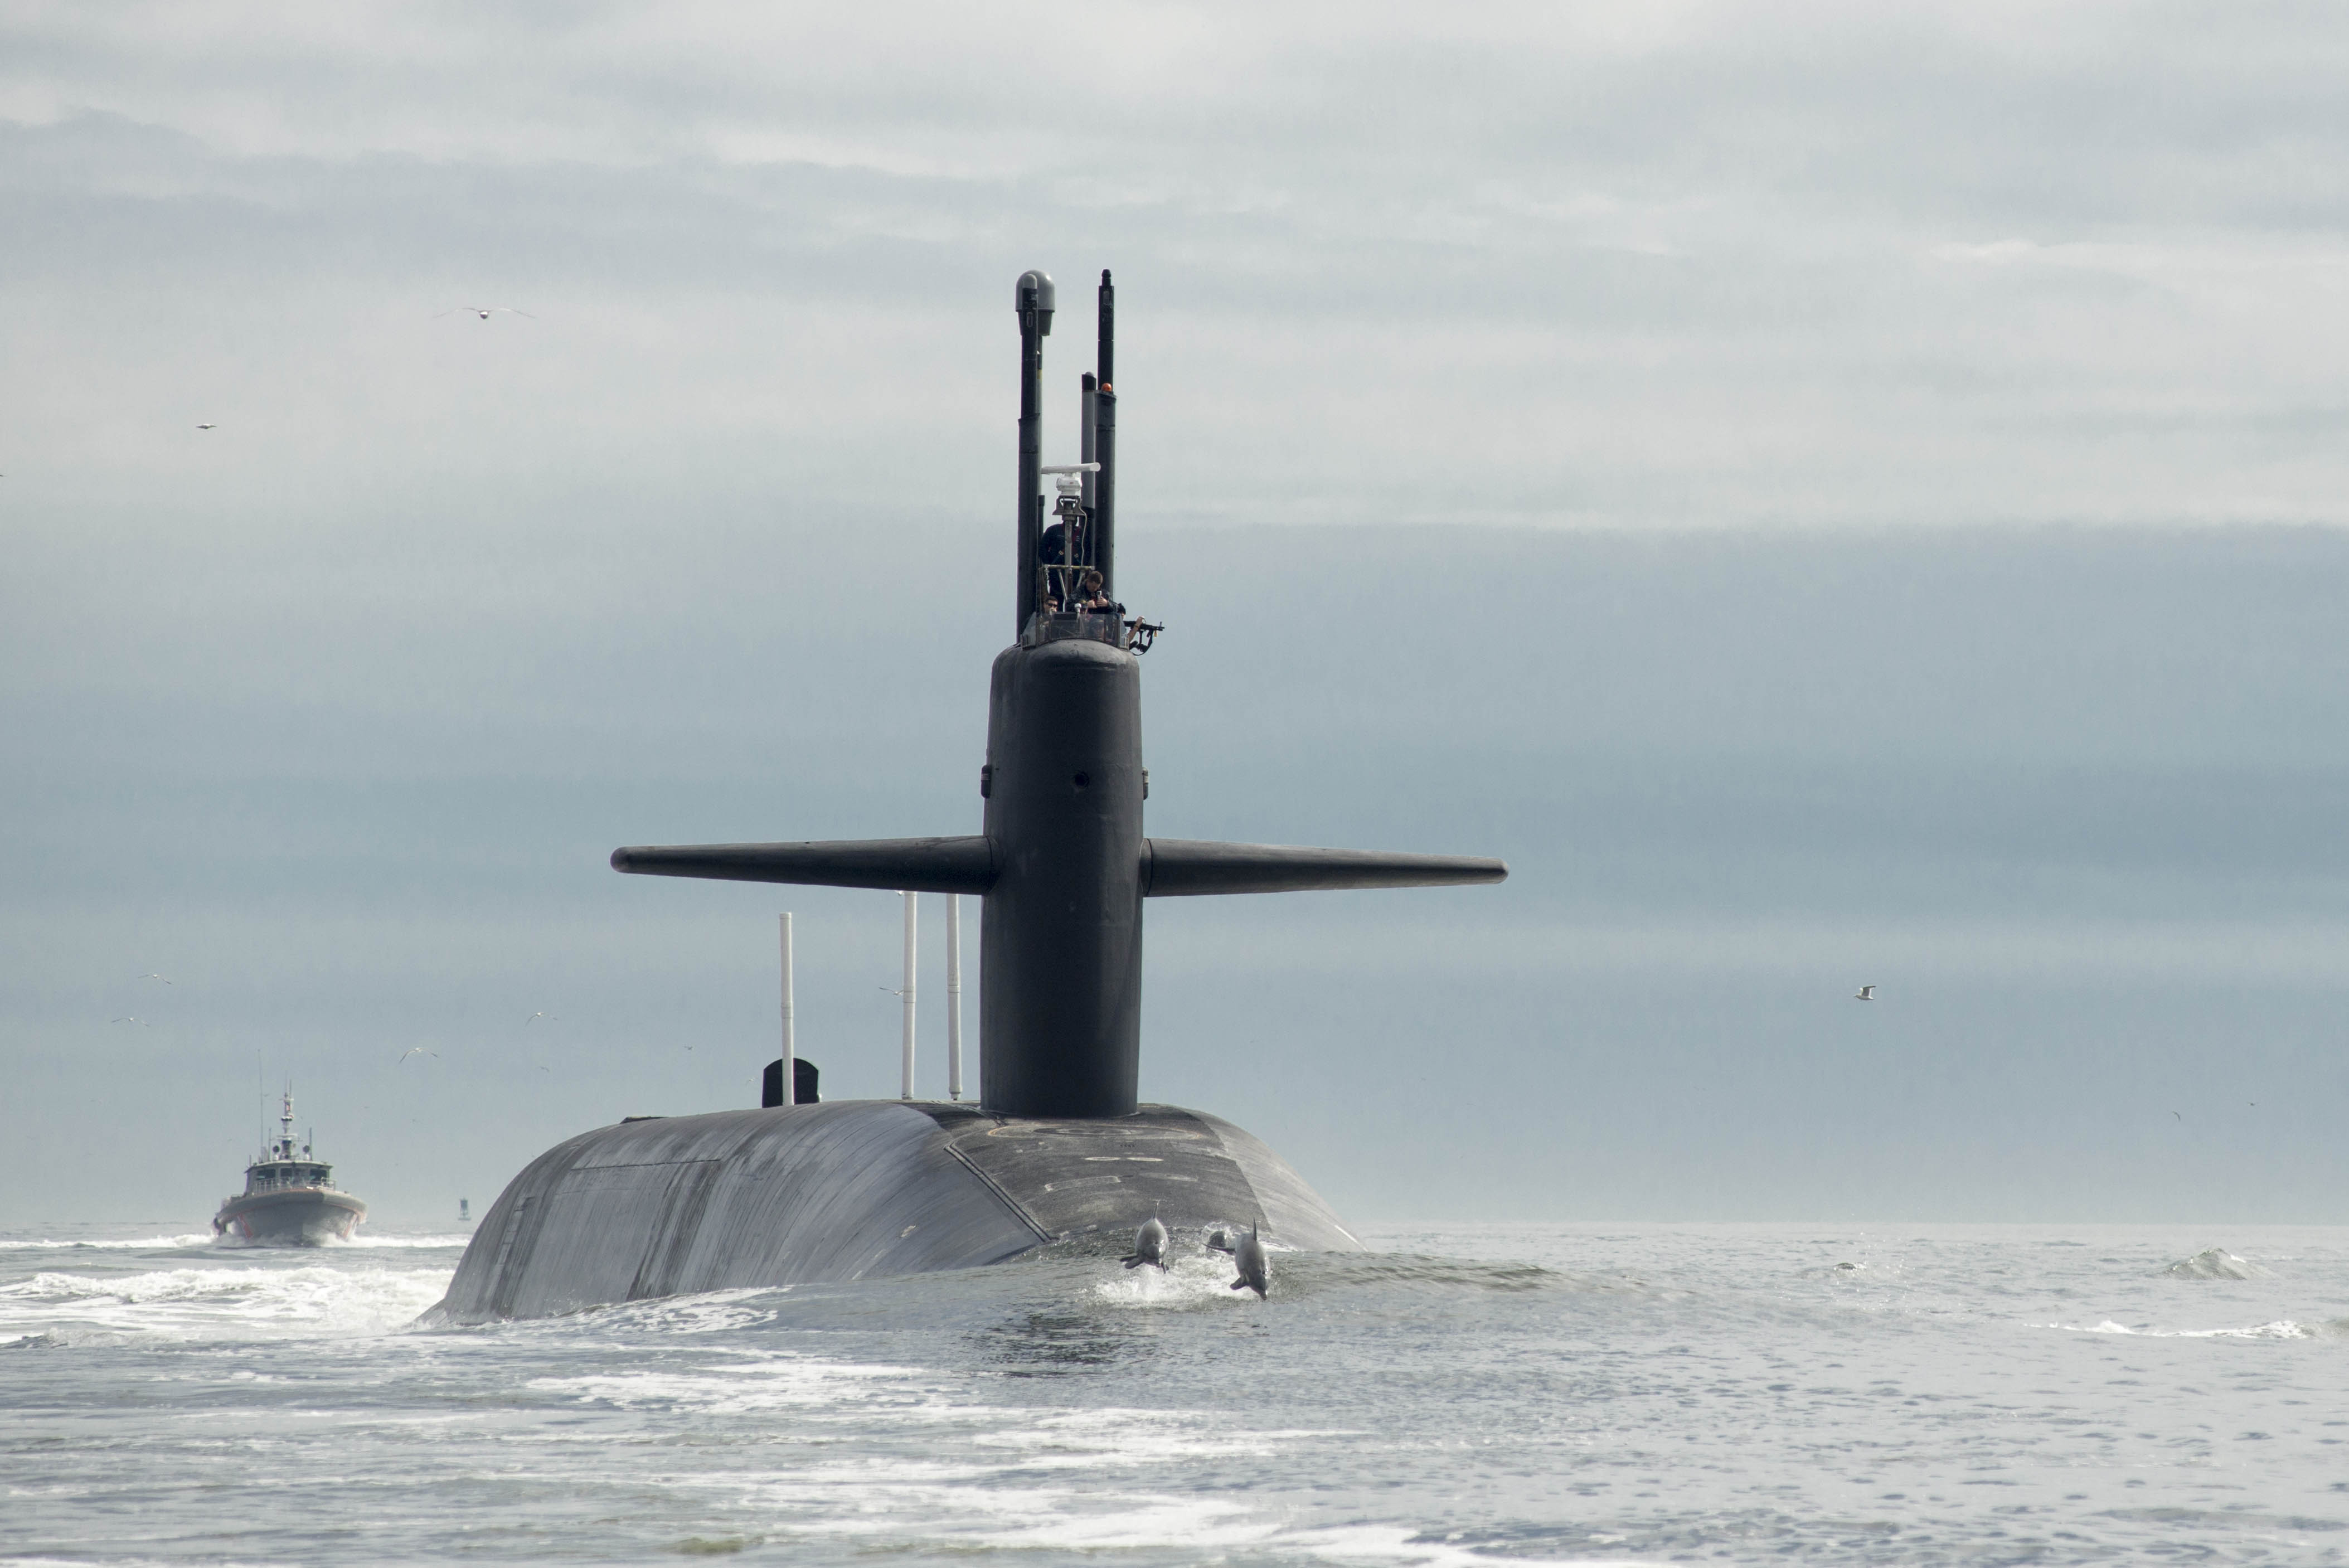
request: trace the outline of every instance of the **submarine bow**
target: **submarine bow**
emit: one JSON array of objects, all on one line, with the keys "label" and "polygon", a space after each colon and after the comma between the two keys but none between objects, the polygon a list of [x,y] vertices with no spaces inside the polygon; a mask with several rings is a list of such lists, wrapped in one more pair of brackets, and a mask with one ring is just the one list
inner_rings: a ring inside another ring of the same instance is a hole
[{"label": "submarine bow", "polygon": [[533,1315],[688,1290],[904,1274],[999,1262],[1053,1241],[1101,1232],[1124,1238],[1154,1216],[1172,1225],[1252,1224],[1291,1246],[1358,1246],[1320,1198],[1259,1141],[1215,1117],[1138,1102],[1143,901],[1162,897],[1433,886],[1502,882],[1506,864],[1488,858],[1147,838],[1138,661],[1161,629],[1116,603],[1113,286],[1101,274],[1096,370],[1081,378],[1080,462],[1054,470],[1058,498],[1047,527],[1040,416],[1042,346],[1055,311],[1052,280],[1031,270],[1014,285],[1021,343],[1012,643],[993,661],[980,834],[884,840],[625,847],[611,855],[615,870],[642,875],[974,894],[981,899],[979,1106],[888,1102],[804,1105],[634,1122],[581,1134],[517,1176],[476,1232],[440,1311],[456,1319]]}]

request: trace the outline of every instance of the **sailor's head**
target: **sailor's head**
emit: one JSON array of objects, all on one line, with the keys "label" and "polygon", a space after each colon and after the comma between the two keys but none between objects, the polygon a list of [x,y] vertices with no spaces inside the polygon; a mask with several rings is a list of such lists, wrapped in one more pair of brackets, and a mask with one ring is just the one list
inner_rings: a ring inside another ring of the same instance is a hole
[{"label": "sailor's head", "polygon": [[1098,594],[1102,591],[1103,581],[1101,572],[1097,569],[1088,569],[1081,577],[1081,586],[1088,594]]}]

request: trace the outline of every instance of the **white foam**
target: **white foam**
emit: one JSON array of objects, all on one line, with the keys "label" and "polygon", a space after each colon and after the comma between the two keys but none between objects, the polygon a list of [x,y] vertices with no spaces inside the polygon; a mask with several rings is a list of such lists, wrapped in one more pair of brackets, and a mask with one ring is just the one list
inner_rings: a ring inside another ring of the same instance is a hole
[{"label": "white foam", "polygon": [[[1289,1528],[1285,1510],[1266,1508],[1230,1495],[1203,1496],[1155,1489],[1136,1491],[1067,1487],[1022,1481],[1037,1469],[1031,1458],[991,1472],[967,1465],[894,1460],[882,1471],[868,1463],[839,1462],[794,1467],[789,1477],[764,1479],[744,1488],[733,1478],[713,1479],[711,1486],[736,1492],[739,1502],[789,1522],[793,1534],[816,1537],[951,1542],[958,1551],[1022,1549],[1085,1553],[1179,1548],[1335,1564],[1429,1565],[1433,1568],[1492,1568],[1493,1557],[1449,1542],[1419,1540],[1417,1531],[1397,1524],[1364,1524],[1317,1530]],[[1576,1568],[1616,1560],[1510,1556],[1507,1562]],[[1128,1418],[1155,1412],[1123,1412]]]},{"label": "white foam", "polygon": [[690,1335],[723,1332],[771,1323],[778,1316],[775,1309],[747,1305],[751,1301],[788,1292],[791,1286],[741,1288],[685,1296],[657,1298],[609,1307],[600,1315],[598,1326],[614,1331]]},{"label": "white foam", "polygon": [[[1256,1434],[1257,1449],[1235,1448],[1216,1429],[1221,1420],[1195,1413],[1127,1409],[1055,1413],[957,1405],[948,1411],[961,1427],[961,1441],[936,1444],[934,1457],[830,1460],[792,1466],[788,1475],[711,1478],[709,1485],[768,1515],[788,1519],[794,1534],[953,1542],[958,1550],[1033,1547],[1078,1552],[1174,1546],[1215,1549],[1263,1548],[1280,1532],[1281,1514],[1229,1496],[1198,1496],[1158,1489],[1126,1491],[1097,1485],[1104,1472],[1124,1465],[1183,1465],[1228,1452],[1268,1451],[1280,1433]],[[1068,1474],[1073,1485],[1036,1480],[1040,1472]]]},{"label": "white foam", "polygon": [[904,1401],[928,1398],[929,1389],[921,1386],[926,1375],[912,1367],[827,1361],[785,1353],[766,1356],[730,1355],[720,1366],[667,1370],[655,1369],[533,1379],[528,1386],[540,1391],[617,1408],[693,1408],[720,1415],[778,1409],[813,1411],[829,1407],[862,1410],[876,1398],[895,1391]]},{"label": "white foam", "polygon": [[[47,1237],[0,1239],[0,1251],[169,1251],[219,1246],[240,1247],[243,1244],[234,1237],[217,1236],[209,1231],[129,1238],[64,1239]],[[327,1239],[314,1244],[335,1248],[398,1250],[463,1248],[471,1241],[469,1233],[367,1234],[363,1233],[349,1238]]]},{"label": "white foam", "polygon": [[2171,1264],[2161,1272],[2168,1277],[2210,1280],[2248,1280],[2263,1277],[2267,1271],[2220,1247],[2211,1247],[2194,1255]]},{"label": "white foam", "polygon": [[181,1250],[211,1245],[216,1238],[209,1233],[191,1233],[131,1239],[74,1240],[34,1239],[0,1240],[0,1250]]},{"label": "white foam", "polygon": [[1629,1568],[1630,1559],[1555,1558],[1520,1556],[1513,1553],[1504,1560],[1454,1543],[1416,1539],[1416,1532],[1392,1526],[1361,1525],[1327,1530],[1284,1532],[1265,1542],[1273,1549],[1299,1551],[1317,1561],[1340,1564],[1361,1563],[1433,1565],[1442,1568],[1491,1568],[1498,1561],[1543,1568]]},{"label": "white foam", "polygon": [[0,1287],[0,1339],[44,1336],[52,1344],[81,1344],[156,1339],[176,1341],[374,1335],[402,1327],[445,1294],[450,1270],[337,1267],[312,1265],[288,1268],[212,1266],[112,1275],[47,1271]]},{"label": "white foam", "polygon": [[1020,1451],[1019,1469],[1093,1468],[1108,1465],[1138,1465],[1216,1458],[1266,1457],[1298,1440],[1330,1435],[1313,1430],[1255,1430],[1235,1428],[1222,1417],[1204,1417],[1191,1413],[1112,1407],[1028,1417],[972,1437],[974,1448]]},{"label": "white foam", "polygon": [[[1179,1253],[1164,1271],[1146,1264],[1128,1270],[1118,1264],[1092,1286],[1090,1295],[1105,1305],[1125,1308],[1196,1309],[1237,1300],[1254,1305],[1258,1299],[1250,1292],[1235,1292],[1229,1288],[1237,1272],[1229,1256],[1210,1253]],[[1276,1272],[1273,1282],[1276,1293],[1280,1283]]]},{"label": "white foam", "polygon": [[2070,1332],[2154,1338],[2208,1339],[2218,1338],[2281,1339],[2314,1337],[2311,1330],[2292,1320],[2281,1320],[2260,1326],[2196,1330],[2130,1326],[2108,1319],[2093,1326],[2055,1323],[2033,1326]]}]

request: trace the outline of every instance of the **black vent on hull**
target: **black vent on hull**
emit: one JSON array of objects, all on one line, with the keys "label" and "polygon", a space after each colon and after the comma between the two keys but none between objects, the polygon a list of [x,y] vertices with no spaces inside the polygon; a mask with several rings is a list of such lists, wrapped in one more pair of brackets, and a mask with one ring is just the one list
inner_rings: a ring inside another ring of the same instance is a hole
[{"label": "black vent on hull", "polygon": [[[792,1103],[811,1104],[819,1102],[819,1069],[815,1065],[802,1058],[794,1057],[792,1062],[795,1092]],[[765,1109],[783,1106],[783,1061],[779,1058],[766,1065],[762,1078],[761,1106]]]}]

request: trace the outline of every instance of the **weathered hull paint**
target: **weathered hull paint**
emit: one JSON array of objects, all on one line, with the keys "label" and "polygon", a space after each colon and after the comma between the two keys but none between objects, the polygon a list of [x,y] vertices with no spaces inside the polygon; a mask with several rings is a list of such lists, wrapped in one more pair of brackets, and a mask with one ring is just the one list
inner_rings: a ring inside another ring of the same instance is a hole
[{"label": "weathered hull paint", "polygon": [[251,1244],[316,1245],[350,1239],[367,1210],[364,1202],[335,1190],[294,1189],[235,1197],[225,1202],[212,1222],[215,1236],[233,1236]]},{"label": "weathered hull paint", "polygon": [[701,1291],[897,1276],[1000,1264],[1053,1242],[1101,1233],[1123,1249],[1141,1222],[1156,1216],[1178,1233],[1212,1224],[1262,1225],[1267,1237],[1309,1250],[1356,1250],[1361,1244],[1295,1171],[1247,1132],[1206,1114],[1153,1105],[1115,1119],[1019,1119],[941,1102],[849,1101],[633,1121],[581,1134],[541,1156],[509,1185],[477,1229],[433,1321],[454,1322],[552,1315],[607,1304]]}]

